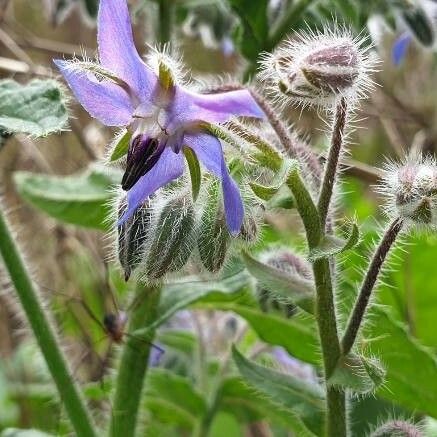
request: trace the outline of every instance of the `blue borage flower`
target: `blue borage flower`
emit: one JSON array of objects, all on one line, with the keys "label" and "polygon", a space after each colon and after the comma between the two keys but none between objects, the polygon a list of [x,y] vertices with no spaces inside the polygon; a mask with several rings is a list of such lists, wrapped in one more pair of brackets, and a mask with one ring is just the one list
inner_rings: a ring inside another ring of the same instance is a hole
[{"label": "blue borage flower", "polygon": [[99,63],[54,60],[75,96],[90,115],[108,126],[128,126],[133,133],[127,159],[127,166],[122,186],[127,192],[127,208],[118,224],[124,223],[146,199],[158,189],[181,176],[184,171],[182,148],[190,147],[207,170],[221,179],[227,225],[232,234],[239,234],[243,220],[244,209],[239,189],[230,175],[224,159],[220,141],[204,128],[207,123],[223,123],[235,116],[263,118],[264,114],[247,90],[241,90],[212,94],[199,94],[171,80],[171,71],[163,78],[141,59],[134,45],[129,11],[125,0],[101,0],[98,15],[98,41]]}]

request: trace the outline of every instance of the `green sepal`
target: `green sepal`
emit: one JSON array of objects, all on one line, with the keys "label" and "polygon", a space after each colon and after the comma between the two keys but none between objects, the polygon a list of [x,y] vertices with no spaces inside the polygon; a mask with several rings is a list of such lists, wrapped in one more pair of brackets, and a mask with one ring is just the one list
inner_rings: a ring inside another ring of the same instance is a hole
[{"label": "green sepal", "polygon": [[181,195],[168,201],[162,210],[156,224],[156,235],[149,249],[146,264],[146,273],[148,278],[153,280],[158,279],[168,273],[180,270],[187,262],[194,247],[194,240],[192,235],[195,225],[195,213],[193,205],[187,196]]},{"label": "green sepal", "polygon": [[132,135],[132,131],[125,129],[115,140],[116,144],[111,154],[110,158],[110,162],[113,162],[121,158],[128,153],[129,146]]},{"label": "green sepal", "polygon": [[356,394],[365,394],[374,392],[384,383],[386,372],[380,361],[376,358],[369,358],[351,353],[346,356],[341,358],[334,371],[327,381],[328,385],[350,390]]},{"label": "green sepal", "polygon": [[172,88],[175,84],[174,78],[168,65],[161,61],[159,63],[159,81],[162,87],[166,90],[168,90]]},{"label": "green sepal", "polygon": [[346,251],[356,246],[360,240],[360,236],[359,229],[356,223],[352,223],[348,235],[347,239],[343,239],[332,235],[325,235],[325,236],[320,244],[312,249],[311,250],[308,257],[309,261],[313,262],[319,259],[326,258]]},{"label": "green sepal", "polygon": [[220,185],[215,181],[209,185],[207,194],[208,196],[204,210],[202,214],[201,221],[199,228],[197,243],[202,264],[207,270],[213,273],[217,273],[221,269],[224,264],[229,247],[230,241],[230,235],[227,228],[224,212],[220,200],[219,192]]},{"label": "green sepal", "polygon": [[287,300],[297,305],[309,313],[314,313],[314,304],[315,290],[313,282],[290,273],[286,273],[259,261],[250,256],[246,251],[242,251],[242,258],[248,271],[254,276],[263,287],[282,299]]},{"label": "green sepal", "polygon": [[250,186],[253,192],[261,199],[267,201],[271,199],[279,190],[287,180],[289,176],[291,169],[294,168],[295,164],[294,160],[287,159],[283,161],[281,167],[275,175],[270,185],[262,185],[255,182],[250,182]]},{"label": "green sepal", "polygon": [[201,172],[200,165],[198,159],[196,155],[192,149],[188,147],[184,147],[183,150],[188,166],[190,174],[193,201],[195,202],[197,199],[199,194],[201,183]]}]

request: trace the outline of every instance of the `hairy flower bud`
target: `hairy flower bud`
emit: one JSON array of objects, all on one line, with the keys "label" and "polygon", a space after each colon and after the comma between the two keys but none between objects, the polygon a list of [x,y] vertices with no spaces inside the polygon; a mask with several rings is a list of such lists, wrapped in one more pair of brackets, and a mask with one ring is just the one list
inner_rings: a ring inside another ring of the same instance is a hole
[{"label": "hairy flower bud", "polygon": [[373,437],[421,437],[424,435],[421,431],[416,425],[403,420],[391,420],[382,425],[375,430],[370,436]]},{"label": "hairy flower bud", "polygon": [[346,32],[338,35],[330,31],[323,34],[302,34],[292,40],[287,41],[272,54],[267,54],[262,62],[261,79],[269,84],[271,94],[285,102],[291,100],[298,103],[331,106],[339,96],[354,100],[362,96],[363,92],[371,85],[368,75],[372,65],[366,54],[366,50],[361,48],[363,41],[358,41]]},{"label": "hairy flower bud", "polygon": [[[302,258],[294,254],[287,249],[269,253],[263,260],[264,263],[274,268],[283,273],[289,274],[291,276],[300,276],[302,279],[311,280],[312,278],[311,266]],[[273,293],[263,287],[258,287],[257,293],[260,306],[263,311],[275,310],[284,313],[287,317],[291,317],[295,312],[296,308],[294,304],[289,303],[285,303]]]},{"label": "hairy flower bud", "polygon": [[187,262],[193,249],[193,233],[195,225],[195,211],[190,196],[183,194],[178,194],[177,196],[167,201],[158,217],[155,230],[155,236],[148,251],[148,255],[146,261],[145,272],[148,278],[154,280],[159,279],[167,273],[180,270]]},{"label": "hairy flower bud", "polygon": [[380,191],[388,198],[389,204],[396,215],[400,217],[416,224],[429,225],[433,225],[437,224],[437,166],[435,162],[431,160],[423,160],[419,157],[412,156],[408,158],[406,163],[400,166],[391,165],[387,167],[383,184],[380,187]]},{"label": "hairy flower bud", "polygon": [[225,262],[230,242],[230,235],[226,223],[223,207],[219,197],[219,184],[213,181],[208,190],[208,196],[206,205],[201,218],[201,223],[197,242],[201,261],[203,266],[210,272],[215,273],[221,269]]},{"label": "hairy flower bud", "polygon": [[[150,201],[147,201],[135,211],[135,212],[128,220],[118,227],[118,258],[123,269],[126,281],[128,280],[132,272],[138,265],[141,261],[143,256],[145,242],[148,236],[151,222],[151,216]],[[118,215],[121,217],[126,209],[126,199],[123,199],[119,207]]]}]

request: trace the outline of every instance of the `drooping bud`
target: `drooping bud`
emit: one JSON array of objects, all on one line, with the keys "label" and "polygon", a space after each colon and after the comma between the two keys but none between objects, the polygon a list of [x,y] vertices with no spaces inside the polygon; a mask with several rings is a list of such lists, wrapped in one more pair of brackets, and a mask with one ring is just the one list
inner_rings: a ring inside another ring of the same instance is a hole
[{"label": "drooping bud", "polygon": [[210,272],[215,273],[221,269],[225,262],[230,242],[230,235],[227,226],[223,208],[219,193],[219,184],[214,181],[209,187],[207,195],[208,195],[207,202],[201,218],[201,223],[199,231],[199,236],[197,242],[201,261],[204,267]]},{"label": "drooping bud", "polygon": [[420,429],[416,425],[411,423],[404,420],[391,420],[377,428],[370,436],[373,437],[421,437],[424,435]]},{"label": "drooping bud", "polygon": [[410,156],[405,164],[400,166],[391,165],[387,167],[384,180],[379,189],[388,199],[390,204],[396,215],[400,217],[416,224],[431,225],[437,224],[437,166],[435,162],[431,160],[423,160],[419,157]]},{"label": "drooping bud", "polygon": [[160,213],[157,221],[155,230],[156,234],[149,249],[145,268],[145,272],[148,278],[154,280],[159,279],[167,273],[180,270],[187,262],[192,252],[194,245],[193,233],[195,226],[195,213],[191,198],[188,194],[179,194],[171,199],[165,204]]},{"label": "drooping bud", "polygon": [[[296,255],[286,248],[282,250],[270,253],[264,257],[263,262],[279,271],[288,275],[292,278],[294,275],[305,280],[312,280],[312,273],[310,264],[300,257]],[[258,287],[257,290],[259,303],[262,310],[266,312],[274,310],[284,313],[286,317],[290,317],[296,312],[296,307],[294,304],[285,302],[282,297],[263,287]]]},{"label": "drooping bud", "polygon": [[164,149],[164,145],[160,144],[156,139],[143,135],[139,135],[133,138],[129,147],[127,156],[126,169],[121,182],[122,189],[126,191],[133,187],[138,180],[149,171],[156,164]]},{"label": "drooping bud", "polygon": [[[150,201],[145,201],[128,220],[118,227],[118,258],[123,269],[126,281],[128,280],[132,272],[142,260],[144,253],[144,246],[149,234],[151,219]],[[119,207],[118,215],[119,219],[123,215],[126,208],[126,199],[123,199]]]},{"label": "drooping bud", "polygon": [[366,54],[366,50],[361,49],[362,41],[358,41],[347,33],[340,35],[329,32],[317,35],[311,34],[303,34],[292,40],[288,41],[272,54],[266,55],[262,63],[261,79],[269,84],[270,92],[277,97],[279,91],[279,96],[284,102],[288,98],[297,103],[312,104],[324,106],[331,106],[339,96],[345,97],[353,100],[361,96],[371,83],[368,77],[368,73],[372,66]]}]

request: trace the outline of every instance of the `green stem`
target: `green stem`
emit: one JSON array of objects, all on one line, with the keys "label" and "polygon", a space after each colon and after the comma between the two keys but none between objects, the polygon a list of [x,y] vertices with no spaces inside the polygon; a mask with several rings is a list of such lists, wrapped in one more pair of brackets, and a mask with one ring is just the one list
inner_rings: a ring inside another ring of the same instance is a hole
[{"label": "green stem", "polygon": [[169,43],[171,39],[171,33],[173,21],[173,7],[172,0],[158,0],[159,14],[159,24],[158,35],[157,35],[159,43],[162,44]]},{"label": "green stem", "polygon": [[0,211],[0,251],[14,286],[31,328],[35,336],[49,370],[55,383],[70,420],[78,436],[97,436],[95,429],[86,407],[85,403],[68,367],[52,326],[47,315],[17,246],[13,239],[5,217]]},{"label": "green stem", "polygon": [[383,264],[389,252],[402,228],[403,224],[402,220],[397,218],[390,224],[376,250],[370,263],[349,321],[344,335],[342,341],[343,354],[346,355],[352,349],[362,323],[370,298]]},{"label": "green stem", "polygon": [[339,159],[342,146],[347,113],[347,104],[345,98],[341,98],[337,106],[331,140],[331,144],[326,164],[321,188],[318,201],[318,209],[320,217],[322,229],[324,229],[332,196],[337,173]]},{"label": "green stem", "polygon": [[[153,330],[148,335],[147,342],[141,338],[134,336],[128,336],[123,350],[117,378],[113,406],[113,411],[109,434],[112,437],[134,437],[139,407],[140,406],[143,383],[147,372],[149,355],[152,346],[150,342],[153,340],[154,334]],[[137,302],[130,316],[129,331],[131,333],[141,328],[147,327],[154,321],[160,298],[160,287],[156,286],[147,286],[138,284],[136,298]]]},{"label": "green stem", "polygon": [[[341,350],[337,327],[331,272],[328,258],[321,258],[312,263],[316,289],[316,305],[315,312],[321,344],[324,368],[325,382],[329,379],[336,366],[341,355]],[[295,198],[298,211],[302,219],[305,228],[309,250],[316,248],[324,236],[318,212],[316,207],[297,170],[290,174],[288,184]],[[327,396],[327,437],[343,437],[347,435],[346,409],[346,401],[345,392],[340,389],[335,389],[326,384]]]}]

